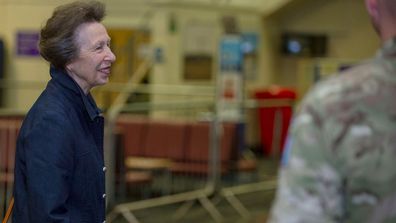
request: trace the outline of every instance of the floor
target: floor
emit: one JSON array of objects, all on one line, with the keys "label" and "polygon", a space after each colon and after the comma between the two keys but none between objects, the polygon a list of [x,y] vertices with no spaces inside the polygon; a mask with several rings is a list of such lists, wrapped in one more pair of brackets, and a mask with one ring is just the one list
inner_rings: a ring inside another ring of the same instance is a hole
[{"label": "floor", "polygon": [[[249,212],[249,218],[244,218],[223,198],[218,199],[220,194],[215,193],[214,196],[209,198],[215,203],[216,209],[220,212],[223,217],[223,223],[265,223],[274,195],[275,191],[273,188],[272,190],[249,192],[238,195],[237,198]],[[134,211],[133,214],[140,223],[209,223],[216,222],[198,201],[195,201],[192,207],[183,215],[178,219],[174,219],[174,215],[179,208],[184,204],[182,203],[177,203]],[[279,163],[277,158],[262,158],[258,158],[258,178],[260,182],[267,180],[276,180],[276,177]],[[120,216],[112,222],[117,223],[126,223],[129,222]],[[227,187],[227,182],[222,182],[223,187]]]}]

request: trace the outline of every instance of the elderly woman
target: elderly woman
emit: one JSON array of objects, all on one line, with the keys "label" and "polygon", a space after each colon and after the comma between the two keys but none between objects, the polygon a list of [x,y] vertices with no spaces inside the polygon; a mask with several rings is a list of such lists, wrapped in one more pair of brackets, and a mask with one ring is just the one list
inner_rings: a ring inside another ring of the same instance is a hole
[{"label": "elderly woman", "polygon": [[50,63],[50,71],[51,79],[43,92],[28,113],[22,125],[17,144],[15,171],[15,183],[14,187],[15,207],[13,214],[13,223],[47,223],[54,222],[83,223],[97,223],[105,221],[105,169],[103,155],[103,118],[92,97],[89,92],[93,87],[107,83],[109,78],[111,65],[115,60],[115,56],[109,48],[110,39],[104,26],[100,23],[105,14],[105,6],[99,2],[75,2],[56,8],[52,16],[41,31],[41,37],[39,46],[42,57]]}]

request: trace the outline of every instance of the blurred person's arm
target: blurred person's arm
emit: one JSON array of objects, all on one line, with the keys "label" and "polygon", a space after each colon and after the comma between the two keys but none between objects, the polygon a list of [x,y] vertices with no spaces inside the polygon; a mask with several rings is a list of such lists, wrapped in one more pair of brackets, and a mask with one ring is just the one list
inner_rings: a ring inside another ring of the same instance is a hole
[{"label": "blurred person's arm", "polygon": [[316,103],[312,102],[304,104],[298,114],[294,119],[290,129],[283,156],[282,161],[276,197],[272,208],[269,222],[274,223],[310,223],[333,222],[340,222],[343,215],[344,207],[343,196],[343,179],[338,170],[336,162],[333,158],[336,152],[329,143],[329,138],[332,138],[331,132],[339,132],[340,129],[328,129],[337,127],[325,124],[326,117],[322,117],[323,113],[320,112],[320,102]]}]

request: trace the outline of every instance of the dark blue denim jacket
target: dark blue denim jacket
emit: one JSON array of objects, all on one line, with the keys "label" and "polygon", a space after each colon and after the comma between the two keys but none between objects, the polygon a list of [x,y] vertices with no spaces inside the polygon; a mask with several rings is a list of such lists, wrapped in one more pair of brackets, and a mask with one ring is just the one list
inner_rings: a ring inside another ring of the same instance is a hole
[{"label": "dark blue denim jacket", "polygon": [[13,214],[13,223],[103,223],[105,216],[105,171],[103,153],[103,118],[93,99],[90,94],[86,95],[76,83],[65,71],[57,69],[51,67],[50,72],[52,78],[43,92],[28,113],[23,123],[18,137],[15,164],[15,182],[14,186],[15,206]]}]

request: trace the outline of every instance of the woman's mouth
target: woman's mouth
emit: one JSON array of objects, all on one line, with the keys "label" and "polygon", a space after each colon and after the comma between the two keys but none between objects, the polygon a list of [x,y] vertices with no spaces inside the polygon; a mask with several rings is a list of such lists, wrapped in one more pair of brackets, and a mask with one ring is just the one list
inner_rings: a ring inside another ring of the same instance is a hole
[{"label": "woman's mouth", "polygon": [[106,74],[110,74],[111,70],[111,67],[109,66],[107,67],[106,67],[99,69],[99,71]]}]

